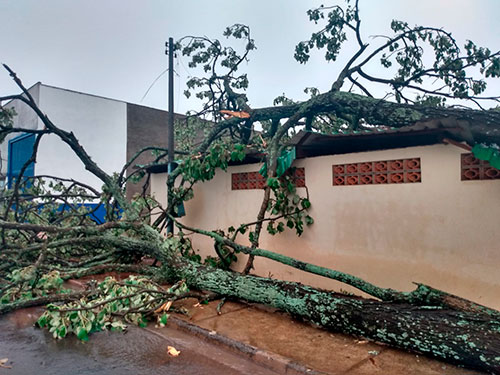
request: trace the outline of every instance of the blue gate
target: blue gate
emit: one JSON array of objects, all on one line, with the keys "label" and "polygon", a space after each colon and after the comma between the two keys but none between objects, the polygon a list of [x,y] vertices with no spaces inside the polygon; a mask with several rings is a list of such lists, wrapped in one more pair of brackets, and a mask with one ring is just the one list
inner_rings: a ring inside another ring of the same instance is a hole
[{"label": "blue gate", "polygon": [[[33,151],[35,140],[35,134],[22,134],[10,140],[8,144],[8,167],[7,172],[8,184],[8,188],[12,188],[14,181],[18,177],[23,166],[31,157]],[[88,215],[90,218],[100,224],[106,222],[105,215],[106,213],[104,205],[100,203],[77,203],[78,208],[83,205],[90,210],[96,210]],[[34,164],[32,161],[23,173],[23,177],[34,177]],[[58,210],[66,210],[65,205],[61,205]]]},{"label": "blue gate", "polygon": [[[8,184],[8,188],[12,188],[13,180],[18,177],[21,170],[24,165],[30,158],[32,154],[35,141],[35,134],[22,134],[10,140],[8,144],[8,168],[7,172]],[[28,177],[34,177],[34,163],[32,162],[24,172],[23,176]]]}]

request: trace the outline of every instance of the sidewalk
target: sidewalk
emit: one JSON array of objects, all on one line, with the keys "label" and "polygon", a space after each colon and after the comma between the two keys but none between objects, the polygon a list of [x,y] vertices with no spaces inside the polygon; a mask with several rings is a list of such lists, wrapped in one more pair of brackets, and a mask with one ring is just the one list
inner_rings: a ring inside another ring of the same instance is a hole
[{"label": "sidewalk", "polygon": [[213,339],[219,343],[248,356],[279,373],[287,374],[308,373],[344,374],[349,375],[380,374],[471,375],[480,373],[463,369],[432,359],[363,340],[359,340],[345,334],[333,334],[306,323],[299,322],[283,313],[258,306],[233,302],[227,302],[223,305],[220,316],[215,309],[220,301],[213,301],[207,305],[199,305],[194,298],[178,302],[174,305],[184,307],[190,312],[188,316],[180,314],[172,314],[169,325],[174,325],[178,328],[209,339]]}]

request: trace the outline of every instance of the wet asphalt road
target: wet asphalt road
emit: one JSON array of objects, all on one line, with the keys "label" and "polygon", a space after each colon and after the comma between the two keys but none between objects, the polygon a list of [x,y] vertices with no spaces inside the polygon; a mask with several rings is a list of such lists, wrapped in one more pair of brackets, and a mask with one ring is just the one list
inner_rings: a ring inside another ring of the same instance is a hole
[{"label": "wet asphalt road", "polygon": [[[84,374],[101,375],[173,374],[177,375],[190,374],[243,374],[266,375],[275,373],[252,363],[250,359],[238,355],[215,345],[174,329],[163,329],[161,335],[131,326],[126,333],[102,332],[91,335],[89,342],[85,343],[80,341],[73,336],[62,340],[56,340],[46,331],[34,327],[32,323],[41,310],[29,309],[9,314],[0,319],[0,359],[7,358],[11,369],[0,368],[0,374],[19,375],[39,374],[70,375]],[[167,345],[173,346],[182,352],[179,357],[172,357],[167,354]]]}]

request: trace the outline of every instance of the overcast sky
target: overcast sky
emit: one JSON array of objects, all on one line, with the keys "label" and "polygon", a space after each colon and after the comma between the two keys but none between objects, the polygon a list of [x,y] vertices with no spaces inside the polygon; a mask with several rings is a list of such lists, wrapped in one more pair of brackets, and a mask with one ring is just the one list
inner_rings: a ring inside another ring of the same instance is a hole
[{"label": "overcast sky", "polygon": [[[38,81],[46,84],[135,103],[139,103],[150,84],[167,66],[167,58],[164,53],[164,43],[170,35],[176,39],[186,35],[203,35],[220,38],[225,27],[234,23],[249,24],[257,46],[246,68],[250,79],[249,99],[252,107],[270,106],[273,99],[283,93],[295,99],[306,99],[303,88],[312,86],[327,90],[341,67],[340,63],[325,63],[319,53],[306,65],[301,65],[293,60],[294,45],[307,37],[316,29],[307,19],[306,9],[323,4],[341,3],[341,1],[291,0],[139,0],[0,0],[0,61],[9,64],[29,87]],[[390,34],[389,26],[391,19],[398,19],[421,25],[441,27],[452,32],[461,45],[467,38],[493,50],[500,50],[500,0],[361,0],[362,34],[367,41],[374,34]],[[175,89],[176,111],[183,112],[197,106],[182,95],[187,74],[187,59],[180,57],[174,65],[179,75]],[[165,74],[153,87],[141,104],[163,109],[167,109],[167,75]],[[19,92],[3,70],[0,74],[0,96]],[[488,93],[496,95],[500,94],[500,83],[494,83]],[[343,57],[348,58],[352,49],[346,48]]]}]

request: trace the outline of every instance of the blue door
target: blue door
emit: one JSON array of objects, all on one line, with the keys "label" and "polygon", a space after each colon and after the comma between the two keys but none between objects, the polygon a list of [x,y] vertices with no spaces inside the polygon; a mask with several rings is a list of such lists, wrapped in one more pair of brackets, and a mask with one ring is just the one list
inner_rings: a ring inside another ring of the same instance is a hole
[{"label": "blue door", "polygon": [[[22,134],[10,140],[8,146],[8,168],[7,172],[8,184],[8,188],[12,188],[13,181],[19,174],[23,166],[30,158],[32,154],[35,141],[35,134]],[[32,162],[27,168],[22,176],[29,177],[34,177],[34,163]]]}]

